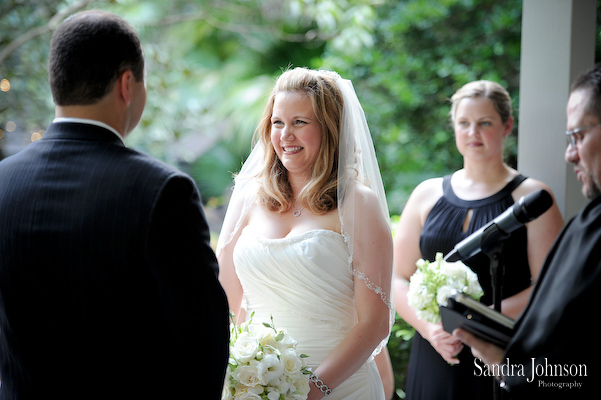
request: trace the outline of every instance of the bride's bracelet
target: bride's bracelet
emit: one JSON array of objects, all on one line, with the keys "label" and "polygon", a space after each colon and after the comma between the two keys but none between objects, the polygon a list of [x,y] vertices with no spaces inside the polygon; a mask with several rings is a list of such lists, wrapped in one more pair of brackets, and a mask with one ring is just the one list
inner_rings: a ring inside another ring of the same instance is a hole
[{"label": "bride's bracelet", "polygon": [[314,383],[317,388],[326,396],[330,395],[332,393],[332,389],[329,388],[318,376],[313,373],[311,373],[309,380]]}]

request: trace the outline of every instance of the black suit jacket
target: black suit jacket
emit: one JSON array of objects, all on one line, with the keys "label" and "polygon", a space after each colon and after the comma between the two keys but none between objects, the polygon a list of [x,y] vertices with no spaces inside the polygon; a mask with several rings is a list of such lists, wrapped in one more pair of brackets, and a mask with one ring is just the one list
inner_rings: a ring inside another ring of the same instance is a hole
[{"label": "black suit jacket", "polygon": [[62,122],[51,125],[42,139],[0,163],[0,374],[2,399],[41,399],[50,396],[63,399],[112,398],[177,398],[220,399],[228,354],[228,310],[226,297],[217,279],[218,264],[209,244],[209,232],[196,186],[188,176],[143,154],[127,148],[111,131],[93,125]]},{"label": "black suit jacket", "polygon": [[601,350],[598,339],[599,335],[599,300],[601,296],[601,197],[592,201],[567,224],[550,250],[528,305],[517,322],[517,330],[505,353],[507,357],[505,379],[513,399],[554,398],[558,396],[573,399],[599,399],[599,385]]}]

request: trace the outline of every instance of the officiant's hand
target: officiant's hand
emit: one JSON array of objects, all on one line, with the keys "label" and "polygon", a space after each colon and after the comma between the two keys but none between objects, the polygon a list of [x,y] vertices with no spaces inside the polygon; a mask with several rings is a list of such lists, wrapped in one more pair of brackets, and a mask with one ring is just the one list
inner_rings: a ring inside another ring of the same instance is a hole
[{"label": "officiant's hand", "polygon": [[429,323],[428,330],[426,338],[434,348],[441,356],[444,360],[451,364],[457,364],[460,362],[457,356],[463,348],[463,343],[457,338],[444,331],[440,323],[436,324]]},{"label": "officiant's hand", "polygon": [[491,365],[495,364],[498,365],[502,363],[504,358],[504,350],[501,348],[489,342],[480,339],[462,329],[455,329],[453,332],[453,336],[461,341],[466,345],[470,347],[473,355],[481,360],[486,364]]}]

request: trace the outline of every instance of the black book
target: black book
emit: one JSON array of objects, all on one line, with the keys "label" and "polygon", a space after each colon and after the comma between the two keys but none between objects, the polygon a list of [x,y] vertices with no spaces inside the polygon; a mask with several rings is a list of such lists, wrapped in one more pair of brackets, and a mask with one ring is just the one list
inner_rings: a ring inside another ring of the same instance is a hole
[{"label": "black book", "polygon": [[458,292],[449,297],[446,307],[440,305],[440,314],[443,328],[447,333],[452,333],[454,329],[460,328],[482,339],[492,343],[502,348],[506,348],[514,332],[514,320],[490,308],[468,296],[462,293]]}]

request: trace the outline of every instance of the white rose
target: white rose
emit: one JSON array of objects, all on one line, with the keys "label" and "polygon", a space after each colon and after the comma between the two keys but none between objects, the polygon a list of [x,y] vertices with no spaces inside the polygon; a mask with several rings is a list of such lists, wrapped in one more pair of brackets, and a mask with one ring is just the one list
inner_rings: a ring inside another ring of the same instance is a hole
[{"label": "white rose", "polygon": [[264,354],[275,354],[279,355],[281,351],[281,344],[277,339],[284,335],[277,333],[272,329],[267,327],[261,324],[254,324],[250,327],[252,334],[256,337],[263,348]]},{"label": "white rose", "polygon": [[266,328],[264,325],[259,323],[253,322],[252,324],[248,325],[248,332],[254,336],[258,338],[265,337],[263,336],[269,335],[269,332],[271,332],[271,329]]},{"label": "white rose", "polygon": [[282,349],[295,348],[296,348],[297,344],[297,341],[291,336],[286,333],[280,342],[282,347]]},{"label": "white rose", "polygon": [[303,376],[301,372],[299,372],[293,375],[286,376],[285,381],[286,379],[286,386],[282,385],[282,389],[283,389],[287,390],[286,391],[288,395],[296,390],[296,383],[300,378],[301,380]]},{"label": "white rose", "polygon": [[225,384],[223,388],[221,400],[233,400],[234,398],[232,395],[232,393],[228,384],[226,383],[230,381],[227,379],[225,380],[226,384]]},{"label": "white rose", "polygon": [[278,341],[274,335],[268,335],[261,338],[260,342],[263,347],[264,354],[280,355],[283,349],[283,347],[279,341]]},{"label": "white rose", "polygon": [[236,395],[235,400],[261,400],[261,396],[251,392],[239,392],[241,393],[236,393]]},{"label": "white rose", "polygon": [[232,373],[232,377],[241,384],[246,386],[253,387],[261,384],[261,383],[257,368],[245,365],[239,367]]},{"label": "white rose", "polygon": [[[264,391],[264,390],[263,386],[259,385],[252,387],[246,386],[240,383],[238,383],[235,387],[234,389],[235,393],[235,399],[238,399],[240,396],[249,394],[251,395],[255,395],[261,397],[261,395]],[[250,397],[251,399],[254,397]]]},{"label": "white rose", "polygon": [[267,390],[274,390],[285,396],[289,391],[293,391],[295,389],[294,385],[290,383],[286,377],[282,376],[280,376],[280,377],[272,379],[269,384],[269,389]]},{"label": "white rose", "polygon": [[283,373],[283,368],[282,364],[276,355],[272,354],[266,354],[264,358],[259,363],[257,367],[258,372],[260,379],[264,385],[269,383],[272,379],[277,378]]},{"label": "white rose", "polygon": [[298,355],[297,355],[295,350],[291,348],[284,350],[281,356],[281,360],[284,370],[284,372],[291,375],[299,372],[302,367],[302,361]]},{"label": "white rose", "polygon": [[267,395],[268,400],[279,400],[280,398],[280,394],[278,391],[274,390],[272,391],[270,391]]},{"label": "white rose", "polygon": [[296,399],[302,400],[306,399],[308,394],[310,390],[309,380],[308,376],[304,375],[303,375],[294,383],[295,389],[295,390],[293,394],[293,398]]},{"label": "white rose", "polygon": [[234,355],[237,360],[244,363],[248,362],[255,357],[259,349],[259,343],[257,339],[253,337],[250,333],[246,332],[242,332],[237,338],[233,348]]}]

